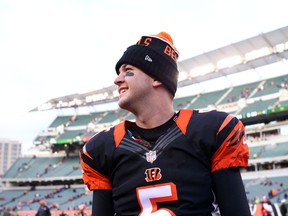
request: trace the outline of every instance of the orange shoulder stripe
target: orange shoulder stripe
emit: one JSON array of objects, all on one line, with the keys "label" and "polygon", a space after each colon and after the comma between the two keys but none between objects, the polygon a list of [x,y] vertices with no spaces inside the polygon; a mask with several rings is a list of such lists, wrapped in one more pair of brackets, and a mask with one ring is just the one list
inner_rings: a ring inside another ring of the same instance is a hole
[{"label": "orange shoulder stripe", "polygon": [[177,117],[176,123],[181,131],[182,131],[183,134],[186,134],[187,126],[190,119],[193,113],[193,110],[180,110],[178,118]]},{"label": "orange shoulder stripe", "polygon": [[115,126],[114,131],[114,135],[115,145],[117,148],[123,138],[125,134],[125,121],[122,122]]},{"label": "orange shoulder stripe", "polygon": [[218,135],[220,133],[223,128],[225,128],[225,127],[231,120],[232,119],[235,117],[231,114],[229,114],[225,119],[221,125],[217,133]]}]

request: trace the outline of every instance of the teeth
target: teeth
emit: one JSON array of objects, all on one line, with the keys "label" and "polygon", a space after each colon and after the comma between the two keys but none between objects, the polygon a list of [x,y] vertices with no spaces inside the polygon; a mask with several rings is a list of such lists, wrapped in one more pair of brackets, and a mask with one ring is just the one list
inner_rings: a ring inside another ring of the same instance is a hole
[{"label": "teeth", "polygon": [[120,92],[120,94],[125,92],[127,90],[125,89],[121,89]]}]

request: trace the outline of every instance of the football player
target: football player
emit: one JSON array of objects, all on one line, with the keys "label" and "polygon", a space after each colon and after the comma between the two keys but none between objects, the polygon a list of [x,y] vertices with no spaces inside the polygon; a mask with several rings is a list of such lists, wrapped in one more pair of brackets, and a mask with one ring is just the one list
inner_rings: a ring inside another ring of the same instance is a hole
[{"label": "football player", "polygon": [[176,216],[208,215],[237,216],[251,216],[239,168],[247,166],[249,155],[248,147],[246,143],[244,126],[236,117],[230,114],[214,110],[205,112],[183,109],[175,111],[173,105],[173,100],[177,89],[178,73],[177,62],[179,54],[173,43],[171,36],[164,31],[156,35],[143,36],[135,45],[129,46],[116,65],[117,76],[114,82],[118,87],[119,97],[118,103],[120,107],[134,114],[136,122],[124,121],[109,129],[99,133],[86,143],[80,153],[84,182],[93,193],[93,202],[92,215],[97,216]]}]

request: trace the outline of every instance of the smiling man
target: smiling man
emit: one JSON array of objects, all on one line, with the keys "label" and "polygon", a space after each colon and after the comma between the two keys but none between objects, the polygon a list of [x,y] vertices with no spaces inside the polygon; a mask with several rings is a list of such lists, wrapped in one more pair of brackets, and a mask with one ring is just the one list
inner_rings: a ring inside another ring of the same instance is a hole
[{"label": "smiling man", "polygon": [[81,163],[83,170],[83,179],[88,188],[93,191],[93,207],[92,212],[94,216],[153,216],[191,216],[196,215],[251,216],[239,168],[247,166],[249,155],[248,147],[245,141],[245,133],[243,124],[237,118],[224,112],[213,111],[207,112],[201,112],[197,110],[181,110],[176,112],[173,107],[173,101],[177,88],[178,71],[177,64],[179,53],[175,47],[171,36],[164,32],[155,35],[143,36],[136,44],[128,47],[116,65],[117,76],[114,82],[118,87],[119,95],[119,106],[123,109],[128,110],[136,116],[136,122],[124,121],[108,130],[103,131],[94,136],[80,151]]}]

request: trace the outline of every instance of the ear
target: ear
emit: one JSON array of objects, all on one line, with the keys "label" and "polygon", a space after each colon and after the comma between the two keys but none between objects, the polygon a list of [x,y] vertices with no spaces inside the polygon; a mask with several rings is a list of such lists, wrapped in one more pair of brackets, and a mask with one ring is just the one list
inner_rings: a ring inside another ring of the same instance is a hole
[{"label": "ear", "polygon": [[162,82],[159,81],[154,79],[153,82],[153,86],[156,87],[162,85],[163,85]]}]

